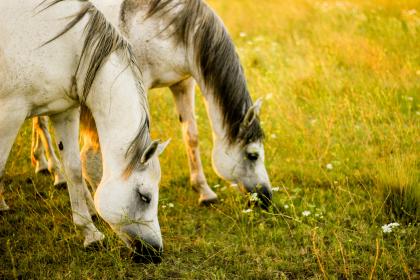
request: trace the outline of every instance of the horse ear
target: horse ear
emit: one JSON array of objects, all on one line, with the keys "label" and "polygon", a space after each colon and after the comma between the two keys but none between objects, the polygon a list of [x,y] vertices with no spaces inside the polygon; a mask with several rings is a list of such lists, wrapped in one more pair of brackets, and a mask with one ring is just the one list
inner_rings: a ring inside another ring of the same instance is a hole
[{"label": "horse ear", "polygon": [[171,138],[168,139],[168,140],[164,142],[159,144],[158,147],[158,155],[161,155],[171,141]]},{"label": "horse ear", "polygon": [[256,101],[248,110],[246,114],[242,123],[242,125],[245,129],[246,128],[259,116],[262,103],[262,98],[260,98],[256,100]]},{"label": "horse ear", "polygon": [[159,140],[155,140],[149,145],[143,153],[142,157],[141,158],[141,164],[146,164],[155,154],[159,147]]}]

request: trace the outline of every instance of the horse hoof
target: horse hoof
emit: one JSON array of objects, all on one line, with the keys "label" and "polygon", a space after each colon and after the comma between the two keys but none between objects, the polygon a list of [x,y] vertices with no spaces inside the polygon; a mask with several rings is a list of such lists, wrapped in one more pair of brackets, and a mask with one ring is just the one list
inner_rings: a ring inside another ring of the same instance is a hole
[{"label": "horse hoof", "polygon": [[218,198],[216,197],[212,198],[200,198],[199,201],[199,205],[205,206],[209,206],[214,204],[217,203],[218,203]]},{"label": "horse hoof", "polygon": [[67,183],[65,182],[60,182],[62,183],[54,184],[54,187],[59,190],[62,190],[67,189]]},{"label": "horse hoof", "polygon": [[92,252],[93,251],[99,251],[104,248],[103,241],[96,241],[91,243],[86,246],[85,245],[85,250],[88,251]]},{"label": "horse hoof", "polygon": [[10,209],[10,207],[4,202],[2,203],[0,203],[0,212],[7,211],[11,210]]},{"label": "horse hoof", "polygon": [[60,175],[56,174],[54,177],[54,186],[58,188],[66,188],[66,181],[64,177]]},{"label": "horse hoof", "polygon": [[50,175],[50,173],[48,169],[39,169],[41,170],[36,170],[35,172],[36,174],[45,175],[45,176]]},{"label": "horse hoof", "polygon": [[103,247],[103,245],[102,243],[105,237],[101,232],[98,231],[86,236],[84,243],[84,246],[86,250],[97,250]]}]

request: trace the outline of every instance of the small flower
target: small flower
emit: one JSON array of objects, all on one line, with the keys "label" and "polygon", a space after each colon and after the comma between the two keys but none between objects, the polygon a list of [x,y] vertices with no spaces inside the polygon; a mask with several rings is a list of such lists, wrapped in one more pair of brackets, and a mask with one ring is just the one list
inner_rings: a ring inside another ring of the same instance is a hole
[{"label": "small flower", "polygon": [[329,164],[325,164],[327,165],[325,166],[327,170],[332,170],[333,168],[333,167],[332,163],[327,163]]},{"label": "small flower", "polygon": [[266,100],[268,100],[272,99],[273,95],[273,93],[268,93],[265,97]]},{"label": "small flower", "polygon": [[175,207],[174,206],[174,204],[172,203],[170,203],[167,205],[171,208]]},{"label": "small flower", "polygon": [[290,208],[289,207],[289,205],[285,204],[284,207],[286,209]]},{"label": "small flower", "polygon": [[413,97],[411,96],[403,96],[403,99],[407,101],[413,101]]},{"label": "small flower", "polygon": [[393,229],[399,226],[400,226],[400,224],[395,222],[393,223],[386,224],[381,227],[384,234],[385,233],[391,233]]},{"label": "small flower", "polygon": [[214,188],[219,188],[220,186],[221,185],[217,184],[212,187]]},{"label": "small flower", "polygon": [[409,9],[411,10],[407,10],[407,14],[411,16],[414,15],[418,14],[417,13],[416,9]]},{"label": "small flower", "polygon": [[242,210],[242,213],[249,213],[253,211],[252,209],[245,209],[247,210]]},{"label": "small flower", "polygon": [[277,137],[277,135],[276,134],[272,134],[269,136],[273,139],[276,139]]},{"label": "small flower", "polygon": [[306,210],[302,212],[302,215],[305,217],[309,216],[311,213],[310,211]]},{"label": "small flower", "polygon": [[243,38],[247,36],[248,35],[244,32],[240,32],[239,35],[239,36]]},{"label": "small flower", "polygon": [[167,206],[166,205],[162,205],[162,208],[166,208]]},{"label": "small flower", "polygon": [[239,185],[235,183],[233,183],[229,185],[231,186],[230,187],[236,190],[239,190]]},{"label": "small flower", "polygon": [[259,201],[258,194],[256,193],[252,193],[250,196],[250,201]]},{"label": "small flower", "polygon": [[272,190],[274,192],[278,192],[279,191],[279,187],[273,187]]}]

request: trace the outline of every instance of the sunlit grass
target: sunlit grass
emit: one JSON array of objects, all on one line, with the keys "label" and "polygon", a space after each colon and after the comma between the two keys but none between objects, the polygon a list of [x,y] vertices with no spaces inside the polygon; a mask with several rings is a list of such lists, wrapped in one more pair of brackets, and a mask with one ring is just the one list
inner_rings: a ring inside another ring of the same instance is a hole
[{"label": "sunlit grass", "polygon": [[[247,198],[237,193],[216,177],[211,168],[211,132],[201,98],[197,98],[197,113],[199,125],[201,153],[209,183],[219,195],[221,202],[211,208],[197,207],[197,196],[189,186],[187,161],[174,104],[169,90],[155,90],[150,93],[153,138],[173,139],[161,158],[162,176],[159,217],[165,246],[164,262],[159,265],[139,265],[130,261],[121,243],[104,224],[99,225],[108,236],[107,246],[98,252],[85,252],[82,247],[82,236],[72,225],[67,192],[53,189],[50,178],[33,174],[29,156],[30,127],[28,123],[22,128],[9,160],[6,172],[7,189],[6,198],[13,210],[1,216],[0,237],[0,278],[97,279],[163,279],[176,278],[199,279],[309,279],[331,278],[348,279],[414,279],[419,275],[418,221],[420,214],[420,107],[420,1],[371,0],[330,1],[210,0],[211,4],[225,22],[235,42],[245,70],[253,99],[264,97],[261,119],[266,133],[266,163],[275,191],[273,209],[268,213],[249,206]],[[397,221],[400,225],[388,233],[382,231],[382,225]]]}]

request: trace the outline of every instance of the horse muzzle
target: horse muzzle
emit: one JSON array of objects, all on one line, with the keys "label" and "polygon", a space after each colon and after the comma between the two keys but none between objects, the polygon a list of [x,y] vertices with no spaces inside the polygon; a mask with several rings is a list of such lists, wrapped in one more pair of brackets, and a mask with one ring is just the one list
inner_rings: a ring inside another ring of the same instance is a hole
[{"label": "horse muzzle", "polygon": [[162,261],[163,253],[163,249],[161,246],[148,243],[142,240],[134,240],[131,246],[133,250],[132,257],[133,261],[137,263],[153,263],[157,264],[161,262]]},{"label": "horse muzzle", "polygon": [[248,186],[244,186],[246,191],[250,193],[257,193],[258,203],[259,206],[264,210],[269,210],[267,209],[271,206],[272,200],[272,193],[271,186],[268,184],[258,184],[255,186],[256,185]]}]

